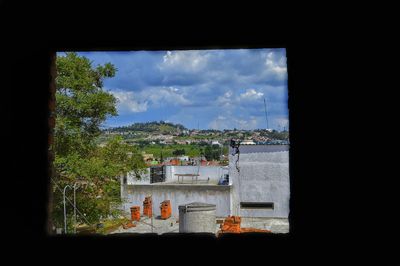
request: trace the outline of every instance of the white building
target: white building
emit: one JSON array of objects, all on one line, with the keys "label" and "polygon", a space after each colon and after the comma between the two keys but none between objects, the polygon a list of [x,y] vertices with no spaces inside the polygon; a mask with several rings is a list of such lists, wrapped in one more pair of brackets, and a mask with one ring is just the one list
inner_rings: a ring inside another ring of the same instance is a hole
[{"label": "white building", "polygon": [[181,161],[189,161],[189,156],[188,156],[184,155],[186,156],[181,156],[176,159],[179,159]]},{"label": "white building", "polygon": [[[151,177],[148,171],[141,180],[136,180],[133,176],[129,175],[121,180],[121,195],[124,202],[122,207],[127,213],[132,205],[143,206],[143,201],[146,196],[152,195],[153,201],[153,211],[155,215],[160,215],[159,204],[166,199],[171,201],[173,215],[178,216],[178,206],[193,202],[200,202],[216,204],[216,213],[218,217],[225,217],[229,215],[239,215],[243,217],[265,217],[288,218],[289,210],[290,187],[289,180],[289,145],[239,145],[239,154],[234,154],[234,150],[230,148],[229,166],[164,166],[156,169],[163,178],[163,182],[151,183]],[[230,182],[226,185],[218,185],[219,180],[227,176]]]},{"label": "white building", "polygon": [[239,143],[242,145],[255,145],[256,143],[252,140],[244,140]]},{"label": "white building", "polygon": [[219,141],[213,141],[212,140],[211,145],[217,145],[221,147],[222,145],[223,144],[219,143]]}]

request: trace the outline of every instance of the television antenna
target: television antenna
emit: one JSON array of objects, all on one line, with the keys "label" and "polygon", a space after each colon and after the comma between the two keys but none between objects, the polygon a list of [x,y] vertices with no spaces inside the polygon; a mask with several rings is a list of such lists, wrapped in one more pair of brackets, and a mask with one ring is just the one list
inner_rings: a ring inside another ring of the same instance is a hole
[{"label": "television antenna", "polygon": [[266,103],[266,99],[264,97],[264,101],[265,113],[266,117],[267,129],[269,129],[268,120],[268,115]]}]

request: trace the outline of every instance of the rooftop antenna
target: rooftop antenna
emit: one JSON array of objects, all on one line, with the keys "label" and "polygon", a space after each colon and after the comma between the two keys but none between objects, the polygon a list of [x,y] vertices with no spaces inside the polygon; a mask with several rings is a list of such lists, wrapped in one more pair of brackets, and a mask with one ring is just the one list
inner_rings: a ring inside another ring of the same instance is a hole
[{"label": "rooftop antenna", "polygon": [[268,116],[266,104],[266,100],[264,97],[264,101],[265,113],[266,117],[267,129],[269,129],[268,120]]}]

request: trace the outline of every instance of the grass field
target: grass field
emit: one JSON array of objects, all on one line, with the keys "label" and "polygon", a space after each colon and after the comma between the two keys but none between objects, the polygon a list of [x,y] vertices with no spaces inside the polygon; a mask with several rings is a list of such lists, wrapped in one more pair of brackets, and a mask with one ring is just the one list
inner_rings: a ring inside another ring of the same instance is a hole
[{"label": "grass field", "polygon": [[202,147],[198,145],[186,145],[182,144],[162,145],[155,144],[153,145],[147,145],[141,149],[143,151],[149,154],[153,154],[154,157],[158,158],[161,156],[161,152],[162,152],[163,158],[170,157],[174,156],[172,152],[179,149],[180,150],[184,149],[185,151],[185,155],[192,157],[196,157],[201,155],[202,151],[201,152]]}]

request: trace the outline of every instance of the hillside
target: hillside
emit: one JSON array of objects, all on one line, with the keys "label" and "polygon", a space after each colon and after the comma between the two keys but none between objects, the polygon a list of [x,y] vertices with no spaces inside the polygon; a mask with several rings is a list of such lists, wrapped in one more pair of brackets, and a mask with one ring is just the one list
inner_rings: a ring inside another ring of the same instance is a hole
[{"label": "hillside", "polygon": [[178,133],[178,134],[185,130],[189,130],[180,124],[175,124],[162,121],[158,122],[156,121],[152,121],[154,122],[139,123],[135,123],[129,126],[117,127],[106,130],[106,131],[113,132],[128,132],[132,131],[137,132],[146,132],[150,133],[169,134],[174,134]]}]

